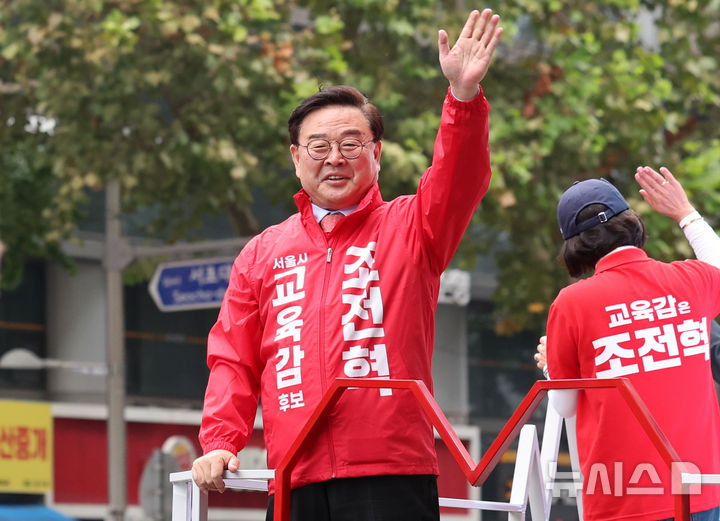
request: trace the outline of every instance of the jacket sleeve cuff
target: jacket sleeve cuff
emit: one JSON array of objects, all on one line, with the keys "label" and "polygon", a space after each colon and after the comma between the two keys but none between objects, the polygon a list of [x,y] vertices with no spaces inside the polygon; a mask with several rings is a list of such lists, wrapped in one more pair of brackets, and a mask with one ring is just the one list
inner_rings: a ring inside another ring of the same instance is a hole
[{"label": "jacket sleeve cuff", "polygon": [[479,84],[476,92],[474,96],[468,99],[462,99],[456,96],[451,87],[449,91],[451,96],[455,98],[457,101],[464,102],[468,102],[473,100],[477,95],[481,93],[481,90]]},{"label": "jacket sleeve cuff", "polygon": [[488,116],[490,108],[489,104],[484,95],[482,87],[478,85],[478,94],[472,99],[468,101],[461,101],[454,97],[448,85],[447,93],[443,105],[443,109],[449,117],[445,123],[456,123],[469,117],[471,118],[476,117],[478,113]]},{"label": "jacket sleeve cuff", "polygon": [[226,450],[236,454],[239,452],[235,446],[231,443],[219,440],[215,440],[210,442],[203,445],[203,450],[204,454],[205,454],[214,450]]},{"label": "jacket sleeve cuff", "polygon": [[481,85],[478,84],[477,92],[475,96],[469,99],[465,100],[456,97],[452,90],[452,88],[448,85],[447,92],[447,99],[460,104],[470,104],[477,101],[479,99],[484,99],[484,92]]}]

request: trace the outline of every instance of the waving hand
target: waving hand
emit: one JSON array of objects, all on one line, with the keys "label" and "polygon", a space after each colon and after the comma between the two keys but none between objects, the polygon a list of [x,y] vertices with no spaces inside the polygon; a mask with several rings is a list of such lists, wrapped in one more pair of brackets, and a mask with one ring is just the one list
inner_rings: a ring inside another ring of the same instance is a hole
[{"label": "waving hand", "polygon": [[503,31],[501,27],[497,27],[499,20],[499,15],[493,14],[491,9],[486,9],[480,14],[476,9],[470,13],[458,39],[453,47],[449,49],[447,32],[441,29],[438,34],[439,60],[443,73],[448,80],[452,89],[453,94],[460,99],[466,100],[472,98],[477,93],[478,85],[487,72],[496,46]]}]

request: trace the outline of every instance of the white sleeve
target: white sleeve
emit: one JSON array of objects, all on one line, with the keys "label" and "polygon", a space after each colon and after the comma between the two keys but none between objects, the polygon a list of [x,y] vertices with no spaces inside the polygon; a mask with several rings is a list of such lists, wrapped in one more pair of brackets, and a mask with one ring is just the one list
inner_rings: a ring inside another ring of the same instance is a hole
[{"label": "white sleeve", "polygon": [[[548,396],[549,404],[564,418],[569,418],[576,415],[578,390],[571,389],[567,390],[554,389],[549,391]],[[549,373],[547,363],[543,368],[543,374],[547,380],[551,380]]]},{"label": "white sleeve", "polygon": [[697,259],[710,264],[720,269],[720,238],[709,224],[696,212],[694,212],[681,220],[679,224],[683,230],[686,237],[695,254]]},{"label": "white sleeve", "polygon": [[550,406],[551,405],[563,418],[569,418],[575,415],[577,407],[578,390],[571,389],[569,390],[565,390],[555,389],[548,392]]}]

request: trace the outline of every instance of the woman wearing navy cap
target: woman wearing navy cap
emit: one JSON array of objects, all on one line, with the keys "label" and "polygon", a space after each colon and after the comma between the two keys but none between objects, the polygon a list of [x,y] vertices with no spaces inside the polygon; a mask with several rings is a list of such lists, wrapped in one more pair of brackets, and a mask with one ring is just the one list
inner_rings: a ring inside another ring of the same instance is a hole
[{"label": "woman wearing navy cap", "polygon": [[[666,263],[650,259],[643,249],[646,238],[644,223],[612,184],[598,178],[574,183],[561,197],[556,213],[564,241],[560,255],[572,277],[594,272],[591,276],[563,289],[552,304],[548,319],[547,356],[550,379],[603,378],[625,377],[631,381],[667,438],[692,473],[720,474],[720,414],[709,365],[709,321],[720,313],[720,268],[695,260]],[[583,478],[583,507],[585,520],[658,521],[674,517],[674,490],[671,472],[617,391],[600,390],[552,392],[551,402],[564,417],[577,413],[577,439]],[[720,515],[720,486],[703,486],[692,491],[689,505],[695,521],[717,521]],[[652,181],[642,196],[653,198],[651,191],[674,179],[669,171],[662,169],[664,176],[647,167],[638,168],[638,180]],[[710,228],[699,218],[688,225]]]}]

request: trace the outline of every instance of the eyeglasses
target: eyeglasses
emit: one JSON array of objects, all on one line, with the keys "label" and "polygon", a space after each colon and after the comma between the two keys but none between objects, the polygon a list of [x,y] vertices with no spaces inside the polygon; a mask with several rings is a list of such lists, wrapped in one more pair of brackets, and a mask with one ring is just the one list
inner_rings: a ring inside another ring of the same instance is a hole
[{"label": "eyeglasses", "polygon": [[328,157],[332,149],[332,143],[337,143],[340,154],[346,159],[350,160],[358,158],[361,154],[364,147],[373,141],[362,142],[358,139],[354,138],[348,138],[338,141],[329,141],[325,139],[312,139],[305,145],[297,145],[306,148],[309,156],[315,160],[322,160]]}]

